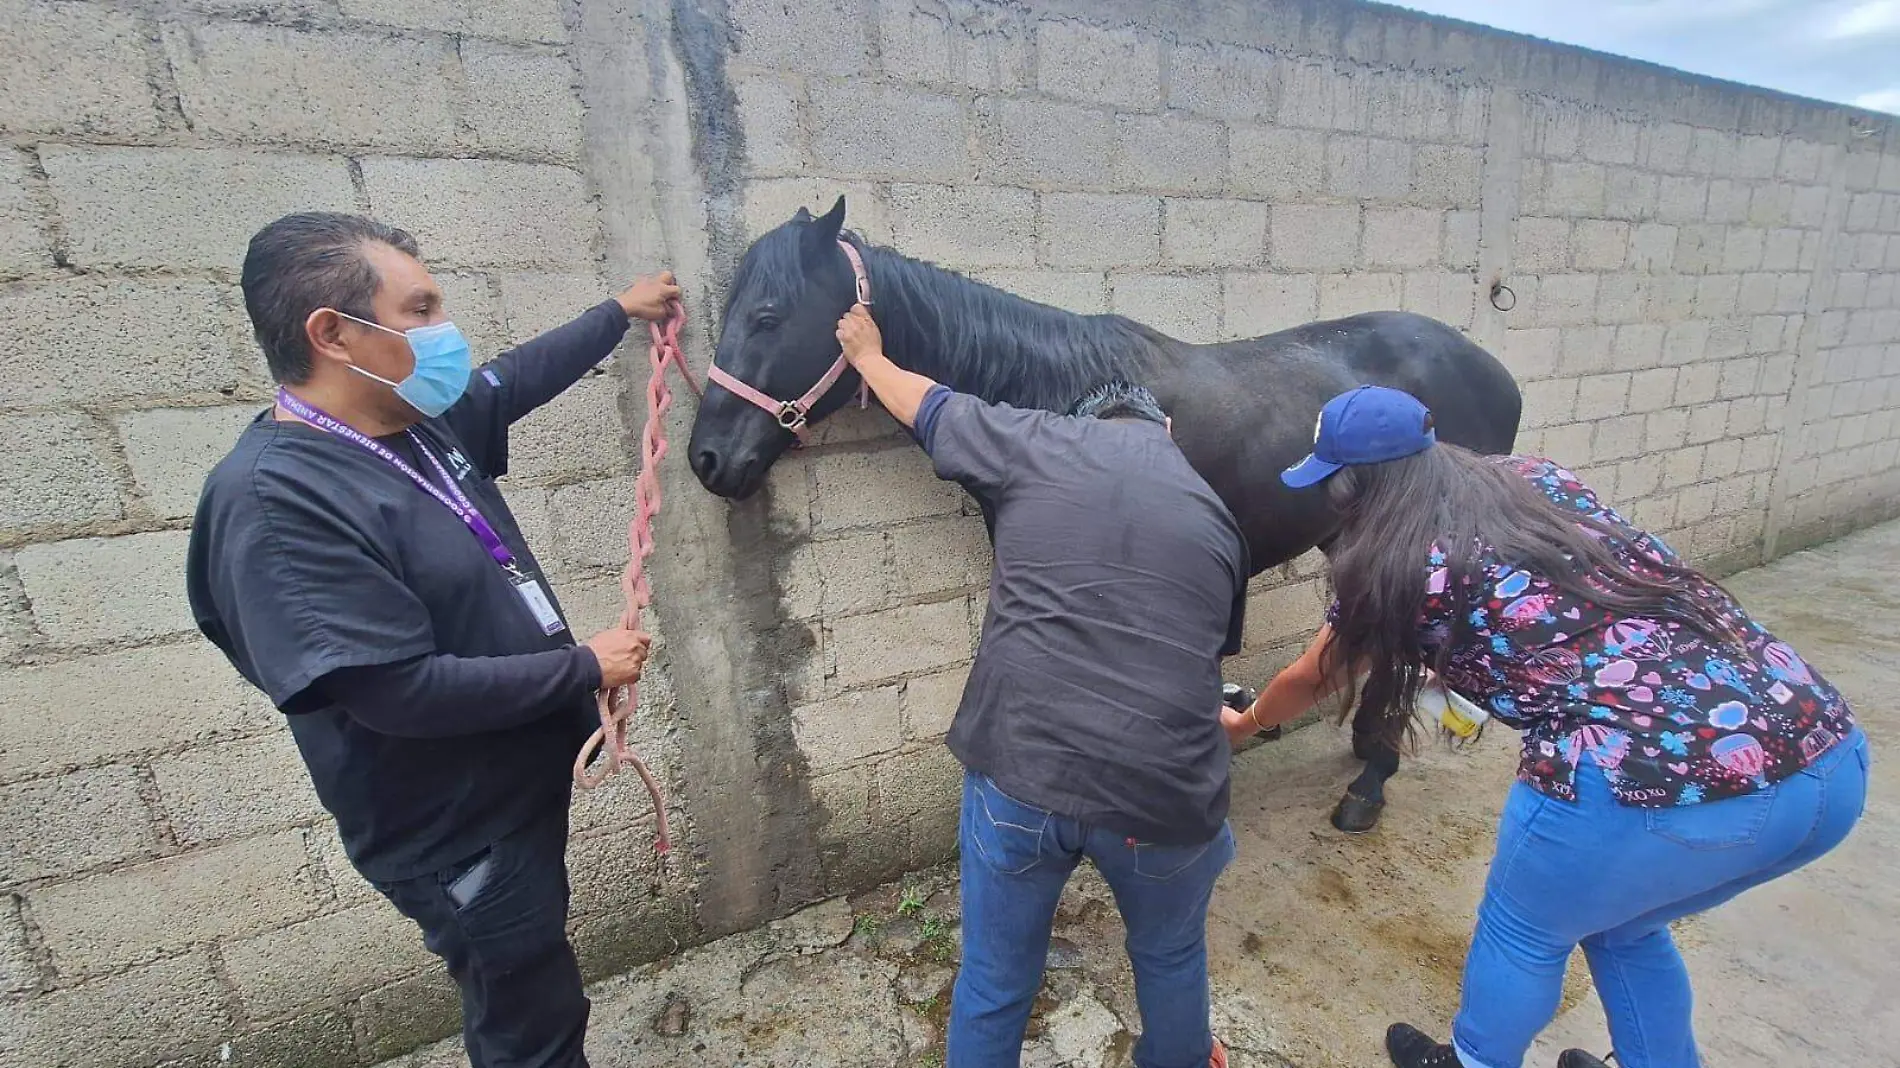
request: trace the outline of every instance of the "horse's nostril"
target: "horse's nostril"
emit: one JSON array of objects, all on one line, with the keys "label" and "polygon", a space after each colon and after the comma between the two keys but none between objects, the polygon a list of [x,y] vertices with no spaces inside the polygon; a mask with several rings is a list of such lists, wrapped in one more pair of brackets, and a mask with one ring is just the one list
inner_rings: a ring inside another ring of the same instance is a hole
[{"label": "horse's nostril", "polygon": [[716,476],[719,466],[717,455],[712,451],[703,449],[694,454],[692,461],[692,466],[702,479],[710,480]]}]

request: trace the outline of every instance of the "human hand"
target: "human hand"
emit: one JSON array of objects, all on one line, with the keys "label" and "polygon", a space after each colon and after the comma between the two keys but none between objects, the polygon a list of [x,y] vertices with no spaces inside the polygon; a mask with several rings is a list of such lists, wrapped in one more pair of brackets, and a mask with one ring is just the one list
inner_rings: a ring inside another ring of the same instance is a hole
[{"label": "human hand", "polygon": [[629,317],[652,321],[657,321],[666,317],[669,303],[679,299],[681,291],[671,271],[662,271],[656,275],[637,278],[629,288],[617,297],[617,301]]},{"label": "human hand", "polygon": [[868,309],[862,304],[856,304],[839,322],[836,333],[844,357],[851,366],[857,368],[863,359],[882,356],[881,334]]},{"label": "human hand", "polygon": [[1222,704],[1220,711],[1222,726],[1229,738],[1231,744],[1237,747],[1258,732],[1260,728],[1246,712],[1237,711]]},{"label": "human hand", "polygon": [[641,678],[650,647],[650,637],[642,632],[621,628],[615,628],[597,634],[583,643],[594,655],[600,667],[603,688],[609,689],[637,682]]}]

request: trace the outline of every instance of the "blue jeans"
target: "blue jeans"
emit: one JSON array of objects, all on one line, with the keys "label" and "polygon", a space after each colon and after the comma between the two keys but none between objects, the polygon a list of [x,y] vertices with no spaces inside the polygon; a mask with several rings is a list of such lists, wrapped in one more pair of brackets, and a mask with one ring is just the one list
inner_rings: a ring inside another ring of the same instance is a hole
[{"label": "blue jeans", "polygon": [[965,778],[960,827],[963,936],[961,967],[954,988],[947,1042],[947,1068],[1016,1068],[1035,996],[1040,987],[1053,919],[1063,887],[1081,859],[1087,855],[1111,887],[1128,931],[1126,945],[1133,966],[1143,1031],[1133,1053],[1137,1068],[1206,1068],[1211,1052],[1205,920],[1215,881],[1236,853],[1231,829],[1224,825],[1214,840],[1195,846],[1157,846],[1053,814],[1008,797],[985,777],[969,772]]},{"label": "blue jeans", "polygon": [[1643,810],[1616,801],[1600,769],[1586,761],[1577,771],[1577,803],[1550,799],[1519,782],[1509,795],[1465,973],[1461,1009],[1454,1026],[1453,1043],[1467,1068],[1518,1068],[1535,1037],[1556,1014],[1566,961],[1581,942],[1606,1014],[1618,1063],[1625,1068],[1700,1068],[1691,1026],[1693,999],[1688,975],[1667,928],[1671,921],[1706,910],[1813,861],[1844,840],[1864,810],[1869,763],[1867,738],[1857,730],[1802,772],[1755,794],[1693,806]]}]

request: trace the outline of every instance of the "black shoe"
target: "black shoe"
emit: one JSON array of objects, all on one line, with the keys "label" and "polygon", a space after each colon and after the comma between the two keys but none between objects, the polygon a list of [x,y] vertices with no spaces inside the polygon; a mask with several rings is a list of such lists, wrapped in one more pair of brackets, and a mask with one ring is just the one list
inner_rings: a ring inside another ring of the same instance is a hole
[{"label": "black shoe", "polygon": [[1610,1068],[1606,1061],[1582,1050],[1573,1048],[1562,1052],[1559,1058],[1557,1068]]},{"label": "black shoe", "polygon": [[1395,1068],[1461,1068],[1461,1063],[1453,1047],[1435,1041],[1409,1024],[1395,1023],[1389,1027],[1386,1036],[1386,1048]]}]

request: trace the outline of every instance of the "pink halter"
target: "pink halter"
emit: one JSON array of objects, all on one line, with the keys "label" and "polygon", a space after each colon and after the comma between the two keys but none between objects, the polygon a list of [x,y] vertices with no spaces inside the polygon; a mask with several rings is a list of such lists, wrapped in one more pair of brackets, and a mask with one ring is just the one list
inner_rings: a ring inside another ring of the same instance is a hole
[{"label": "pink halter", "polygon": [[[804,394],[795,400],[781,401],[743,382],[714,364],[709,369],[707,379],[772,414],[782,428],[793,433],[801,443],[805,441],[809,412],[850,367],[842,352],[821,378]],[[872,302],[869,278],[860,254],[852,244],[841,238],[836,241],[849,261],[855,278],[857,303],[869,306]],[[859,407],[867,405],[867,387],[861,382],[858,394]]]}]

